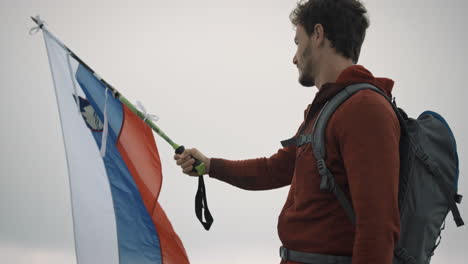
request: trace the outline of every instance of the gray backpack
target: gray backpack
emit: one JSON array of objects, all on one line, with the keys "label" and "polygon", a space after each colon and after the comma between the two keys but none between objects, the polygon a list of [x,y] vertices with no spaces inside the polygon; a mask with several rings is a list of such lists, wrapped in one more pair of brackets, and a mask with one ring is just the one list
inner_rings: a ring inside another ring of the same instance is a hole
[{"label": "gray backpack", "polygon": [[[314,125],[313,134],[303,135],[282,142],[283,146],[294,144],[299,146],[305,144],[311,143],[321,179],[320,189],[324,191],[333,192],[351,220],[355,225],[355,215],[351,203],[339,186],[335,183],[333,174],[326,166],[325,130],[330,117],[341,104],[358,91],[365,89],[370,89],[384,96],[392,106],[399,120],[401,128],[400,153],[399,200],[401,229],[400,238],[395,248],[394,264],[429,264],[432,255],[440,242],[440,235],[445,225],[445,219],[449,211],[451,211],[457,227],[464,225],[456,204],[461,202],[462,195],[457,194],[457,189],[459,170],[458,157],[454,135],[445,120],[437,113],[430,111],[423,112],[417,119],[409,118],[403,110],[397,107],[395,101],[390,99],[379,89],[367,83],[359,83],[347,87],[328,101],[322,109]],[[311,256],[301,255],[301,252],[290,252],[289,256],[296,254],[304,260]],[[341,258],[335,263],[348,263]]]}]

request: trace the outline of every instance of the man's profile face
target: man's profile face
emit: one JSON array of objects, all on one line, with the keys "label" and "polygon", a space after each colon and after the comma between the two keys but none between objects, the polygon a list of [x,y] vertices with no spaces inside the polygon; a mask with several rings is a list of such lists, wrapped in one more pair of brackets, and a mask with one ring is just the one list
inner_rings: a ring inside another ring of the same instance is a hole
[{"label": "man's profile face", "polygon": [[299,71],[299,83],[306,87],[310,87],[315,85],[314,72],[313,74],[314,69],[313,62],[312,47],[310,39],[305,30],[301,25],[297,25],[295,38],[294,40],[297,46],[297,50],[295,55],[293,59],[293,62],[297,67]]}]

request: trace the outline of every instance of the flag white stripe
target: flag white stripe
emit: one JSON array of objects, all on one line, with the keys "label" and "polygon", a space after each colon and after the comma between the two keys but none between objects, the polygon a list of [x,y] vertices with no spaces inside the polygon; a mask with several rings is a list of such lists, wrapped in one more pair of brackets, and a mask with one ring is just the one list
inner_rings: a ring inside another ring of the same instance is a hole
[{"label": "flag white stripe", "polygon": [[[56,93],[68,166],[74,228],[76,256],[78,264],[86,264],[119,263],[117,236],[113,203],[109,183],[104,164],[95,141],[83,119],[76,109],[76,104],[73,94],[73,84],[75,80],[71,80],[67,64],[67,53],[60,42],[46,30],[43,30]],[[72,58],[73,77],[79,64]]]}]

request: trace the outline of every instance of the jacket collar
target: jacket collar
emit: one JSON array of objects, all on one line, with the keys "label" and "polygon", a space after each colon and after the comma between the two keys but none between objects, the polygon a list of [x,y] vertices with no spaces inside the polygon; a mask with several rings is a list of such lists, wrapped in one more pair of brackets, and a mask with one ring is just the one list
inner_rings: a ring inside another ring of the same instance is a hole
[{"label": "jacket collar", "polygon": [[323,84],[320,90],[316,94],[312,104],[309,104],[307,108],[304,112],[305,119],[309,111],[315,112],[318,108],[321,108],[323,104],[330,99],[335,95],[348,86],[355,83],[359,83],[363,82],[372,84],[384,92],[388,96],[392,98],[392,92],[394,81],[388,78],[377,78],[373,76],[371,72],[361,65],[352,65],[341,72],[337,79],[334,83],[327,83]]}]

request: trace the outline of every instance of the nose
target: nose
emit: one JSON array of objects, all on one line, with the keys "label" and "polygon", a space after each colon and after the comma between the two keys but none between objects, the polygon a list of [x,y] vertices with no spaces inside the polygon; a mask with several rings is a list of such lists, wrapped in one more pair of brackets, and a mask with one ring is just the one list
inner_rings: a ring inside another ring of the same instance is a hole
[{"label": "nose", "polygon": [[293,60],[293,64],[297,65],[297,61],[298,63],[296,55],[294,55]]}]

